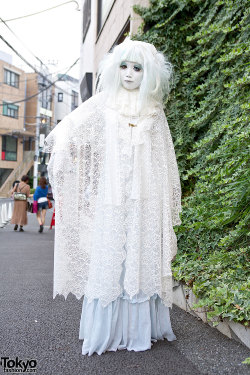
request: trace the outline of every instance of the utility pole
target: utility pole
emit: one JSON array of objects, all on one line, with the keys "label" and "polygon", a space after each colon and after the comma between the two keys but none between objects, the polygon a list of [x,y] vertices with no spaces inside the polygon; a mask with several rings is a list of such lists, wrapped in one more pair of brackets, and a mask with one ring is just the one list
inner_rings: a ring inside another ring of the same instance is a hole
[{"label": "utility pole", "polygon": [[[34,167],[33,186],[33,188],[36,188],[38,184],[38,169],[39,151],[39,147],[40,129],[40,93],[37,97],[37,107],[36,126],[35,144],[35,148]],[[38,90],[40,90],[40,86],[39,81],[38,79]]]}]

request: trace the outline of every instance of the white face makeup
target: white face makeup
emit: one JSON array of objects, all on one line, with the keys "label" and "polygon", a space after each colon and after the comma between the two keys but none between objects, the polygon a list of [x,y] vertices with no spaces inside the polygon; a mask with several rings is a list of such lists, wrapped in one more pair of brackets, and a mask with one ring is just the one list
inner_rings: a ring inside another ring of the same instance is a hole
[{"label": "white face makeup", "polygon": [[123,61],[120,65],[120,76],[122,85],[125,89],[129,90],[133,90],[139,87],[142,81],[143,77],[143,69],[141,65],[141,64],[134,62],[127,61]]}]

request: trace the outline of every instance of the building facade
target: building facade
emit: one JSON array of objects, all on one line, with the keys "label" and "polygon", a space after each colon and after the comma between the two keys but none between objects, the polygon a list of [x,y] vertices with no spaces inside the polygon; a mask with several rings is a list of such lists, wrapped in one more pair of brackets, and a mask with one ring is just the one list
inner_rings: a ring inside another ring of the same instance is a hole
[{"label": "building facade", "polygon": [[76,79],[68,75],[58,75],[57,77],[58,81],[56,82],[55,91],[55,108],[54,113],[55,124],[58,124],[65,116],[78,107],[79,99],[79,81]]},{"label": "building facade", "polygon": [[34,178],[33,187],[36,187],[38,178],[47,172],[48,155],[43,153],[44,140],[55,124],[54,113],[54,100],[55,88],[52,82],[52,76],[45,67],[40,67],[40,74],[36,73],[27,73],[27,98],[30,98],[27,102],[26,117],[26,130],[34,133],[34,144],[31,146],[34,151],[34,169],[31,171]]},{"label": "building facade", "polygon": [[53,111],[54,86],[50,84],[52,76],[46,71],[42,71],[41,75],[37,73],[26,73],[22,70],[12,65],[12,59],[10,55],[0,52],[0,148],[1,152],[0,169],[0,197],[8,196],[12,186],[13,182],[20,179],[22,175],[27,174],[34,175],[34,164],[38,166],[37,177],[43,173],[44,156],[39,154],[43,147],[42,141],[50,131],[54,124]]},{"label": "building facade", "polygon": [[25,127],[26,105],[25,100],[27,87],[26,76],[24,71],[12,65],[12,60],[11,56],[2,52],[0,54],[0,134],[0,148],[1,152],[0,167],[0,195],[1,193],[1,188],[10,175],[18,168],[25,158],[29,156],[25,152],[25,142],[33,135],[26,131]]},{"label": "building facade", "polygon": [[39,125],[39,134],[43,134],[46,136],[54,125],[55,124],[54,117],[54,86],[49,86],[52,81],[52,76],[47,72],[43,71],[42,76],[37,73],[26,73],[27,81],[27,87],[26,94],[28,99],[26,106],[26,119],[25,124],[26,130],[35,134],[37,125]]},{"label": "building facade", "polygon": [[141,18],[133,11],[133,6],[136,5],[147,7],[150,0],[83,0],[82,5],[82,41],[80,55],[80,90],[82,101],[87,100],[91,95],[95,93],[95,89],[97,80],[97,73],[99,64],[105,54],[109,52],[116,45],[121,43],[127,35],[131,36],[137,33],[138,29],[142,22]]}]

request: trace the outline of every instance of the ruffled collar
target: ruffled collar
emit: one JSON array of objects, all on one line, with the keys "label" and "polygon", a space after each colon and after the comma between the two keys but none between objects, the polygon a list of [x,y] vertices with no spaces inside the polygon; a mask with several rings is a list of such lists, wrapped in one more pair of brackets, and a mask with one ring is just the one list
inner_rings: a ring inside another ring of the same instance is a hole
[{"label": "ruffled collar", "polygon": [[121,115],[129,117],[133,117],[146,116],[151,115],[159,109],[159,104],[154,101],[150,101],[146,107],[140,110],[139,89],[131,90],[127,90],[121,87],[118,92],[115,98],[108,97],[106,103],[107,106],[117,111]]}]

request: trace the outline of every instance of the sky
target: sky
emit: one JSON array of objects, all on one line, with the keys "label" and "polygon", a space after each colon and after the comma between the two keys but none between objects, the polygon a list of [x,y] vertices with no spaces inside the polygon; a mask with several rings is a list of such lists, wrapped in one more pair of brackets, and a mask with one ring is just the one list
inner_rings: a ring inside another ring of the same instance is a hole
[{"label": "sky", "polygon": [[[0,16],[4,21],[38,12],[65,3],[67,3],[56,8],[37,15],[6,22],[9,27],[16,34],[20,40],[18,40],[4,24],[0,21],[0,34],[24,57],[33,65],[39,68],[39,63],[25,46],[36,56],[40,58],[44,64],[48,66],[51,73],[65,73],[66,71],[80,55],[81,31],[81,26],[82,12],[77,10],[77,2],[79,5],[78,10],[81,6],[81,0],[77,1],[57,0],[0,0]],[[20,60],[10,48],[0,39],[0,50],[13,56],[12,64],[17,66],[28,72],[33,72],[24,62]],[[79,62],[68,74],[79,79]]]}]

